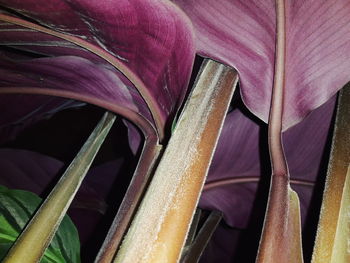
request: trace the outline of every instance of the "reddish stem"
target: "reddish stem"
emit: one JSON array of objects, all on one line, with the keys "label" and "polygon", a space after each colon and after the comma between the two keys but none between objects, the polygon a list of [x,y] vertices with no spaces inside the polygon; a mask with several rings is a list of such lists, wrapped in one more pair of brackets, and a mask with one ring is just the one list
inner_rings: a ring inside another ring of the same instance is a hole
[{"label": "reddish stem", "polygon": [[285,11],[284,0],[276,0],[276,12],[277,26],[276,43],[275,66],[274,82],[273,86],[269,122],[269,146],[272,169],[273,175],[280,176],[286,176],[288,173],[288,169],[283,149],[281,136],[282,126],[283,106],[284,98],[285,76],[286,36],[285,29]]},{"label": "reddish stem", "polygon": [[286,54],[285,9],[284,0],[276,0],[276,43],[275,66],[274,79],[269,120],[269,136],[268,134],[270,156],[272,169],[272,173],[270,190],[265,219],[258,253],[257,262],[278,262],[285,263],[298,262],[298,255],[291,255],[297,248],[298,240],[295,245],[290,243],[296,240],[297,229],[294,227],[299,227],[298,223],[294,217],[298,214],[298,210],[291,211],[290,207],[291,205],[288,169],[283,149],[281,136],[282,128],[283,106],[285,82],[285,60]]}]

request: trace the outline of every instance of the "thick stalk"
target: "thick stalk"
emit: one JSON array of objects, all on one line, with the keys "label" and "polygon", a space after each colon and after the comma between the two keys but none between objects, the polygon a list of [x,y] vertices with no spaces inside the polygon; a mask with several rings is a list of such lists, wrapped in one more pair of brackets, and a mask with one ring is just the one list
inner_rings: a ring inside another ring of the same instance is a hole
[{"label": "thick stalk", "polygon": [[144,192],[146,186],[151,172],[161,150],[161,146],[157,144],[156,138],[146,138],[144,148],[140,157],[140,159],[131,182],[115,217],[110,228],[103,244],[95,261],[97,263],[107,263],[112,262],[117,250],[126,231],[130,224],[130,222],[140,202],[141,197]]},{"label": "thick stalk", "polygon": [[181,115],[174,131],[155,173],[151,183],[125,238],[114,262],[136,263],[161,262],[159,263],[176,262],[180,259],[181,253],[204,182],[230,100],[237,81],[237,73],[230,68],[209,60],[203,68],[195,87]]},{"label": "thick stalk", "polygon": [[341,263],[350,262],[350,222],[349,218],[350,214],[350,102],[350,85],[348,84],[340,93],[338,99],[337,115],[335,123],[335,127],[333,136],[331,152],[322,204],[312,260],[313,263]]},{"label": "thick stalk", "polygon": [[282,129],[283,106],[285,83],[286,34],[286,22],[285,5],[284,0],[276,0],[276,44],[275,65],[274,80],[269,120],[269,147],[272,170],[271,184],[264,225],[258,253],[257,262],[279,262],[283,263],[298,262],[302,262],[300,224],[299,200],[295,192],[290,187],[288,169],[283,149],[281,133]]},{"label": "thick stalk", "polygon": [[49,195],[14,244],[5,258],[2,262],[9,263],[17,263],[21,262],[32,263],[39,262],[52,239],[57,229],[82,182],[93,160],[115,120],[115,116],[111,113],[106,113],[101,120],[80,151]]}]

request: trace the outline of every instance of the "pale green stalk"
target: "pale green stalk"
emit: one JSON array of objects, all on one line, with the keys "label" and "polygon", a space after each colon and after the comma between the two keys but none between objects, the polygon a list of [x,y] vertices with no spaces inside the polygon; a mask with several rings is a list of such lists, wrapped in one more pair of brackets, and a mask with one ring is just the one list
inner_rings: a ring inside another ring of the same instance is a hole
[{"label": "pale green stalk", "polygon": [[110,129],[116,117],[111,113],[106,113],[88,139],[68,168],[55,187],[46,199],[17,240],[3,261],[5,263],[32,263],[39,262],[45,251],[49,245],[58,227],[81,184],[92,162]]}]

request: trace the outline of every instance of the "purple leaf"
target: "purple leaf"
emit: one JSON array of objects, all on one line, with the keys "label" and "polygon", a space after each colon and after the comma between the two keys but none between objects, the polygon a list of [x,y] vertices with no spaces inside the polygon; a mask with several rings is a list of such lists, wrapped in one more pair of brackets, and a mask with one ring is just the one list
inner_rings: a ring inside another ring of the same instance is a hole
[{"label": "purple leaf", "polygon": [[[196,48],[199,54],[213,58],[236,68],[240,75],[242,97],[249,110],[267,123],[270,107],[275,51],[275,1],[174,0],[190,18],[194,27],[196,44],[193,40],[192,26],[187,17],[168,1],[142,0],[99,1],[95,0],[11,1],[0,0],[0,5],[5,7],[0,19],[4,20],[7,15],[17,16],[9,22],[0,23],[0,44],[10,48],[0,49],[0,93],[21,92],[54,95],[90,102],[123,115],[144,130],[156,126],[161,137],[166,125],[178,108],[185,94]],[[347,25],[349,21],[350,4],[345,0],[322,2],[297,0],[287,2],[287,47],[285,71],[286,85],[283,118],[284,131],[301,121],[298,125],[285,132],[283,138],[292,181],[292,187],[299,193],[303,221],[306,216],[312,193],[312,183],[316,181],[334,105],[334,99],[325,104],[349,79],[350,57],[350,29]],[[260,154],[266,150],[262,146],[261,127],[236,109],[228,115],[200,204],[204,208],[222,210],[225,214],[225,220],[230,226],[245,228],[249,219],[259,180],[265,163]],[[65,102],[60,99],[47,102],[40,98],[22,105],[22,98],[14,95],[7,95],[1,99],[10,98],[23,106],[6,112],[0,118],[0,123],[8,124],[39,118],[46,112],[58,110]],[[140,141],[137,130],[129,125],[131,146],[136,153]],[[106,187],[103,183],[96,182],[96,188]]]},{"label": "purple leaf", "polygon": [[[286,85],[283,121],[284,130],[298,123],[310,112],[324,103],[349,81],[350,67],[350,32],[349,21],[350,5],[347,0],[331,1],[310,1],[298,0],[296,1],[286,1],[286,40],[287,38],[285,81]],[[248,1],[238,0],[234,1],[222,0],[218,1],[202,0],[174,0],[186,13],[191,19],[195,29],[197,50],[200,54],[216,59],[236,68],[240,74],[242,98],[250,111],[267,123],[270,106],[274,66],[275,44],[275,6],[274,1]]]},{"label": "purple leaf", "polygon": [[[82,45],[76,46],[68,41],[46,34],[37,32],[35,26],[31,25],[20,19],[15,20],[28,26],[27,28],[9,23],[2,23],[0,32],[1,44],[11,46],[20,49],[50,56],[70,55],[83,57],[100,66],[112,68],[107,64],[111,63],[124,73],[142,94],[151,110],[161,135],[168,116],[175,113],[182,100],[186,90],[190,75],[194,57],[194,47],[191,28],[186,17],[172,3],[153,0],[141,1],[137,0],[127,1],[110,1],[102,3],[98,1],[70,1],[57,0],[48,2],[44,1],[0,1],[4,7],[36,22],[68,36],[69,40],[77,41]],[[140,97],[135,101],[128,102],[128,107],[133,109],[135,105],[146,108]],[[133,100],[138,94],[130,83],[127,87],[133,95]],[[123,90],[116,81],[113,88]],[[82,48],[87,48],[98,56],[92,54]],[[149,114],[145,117],[150,119]],[[80,93],[81,89],[75,92]]]},{"label": "purple leaf", "polygon": [[8,60],[2,60],[0,63],[2,67],[0,71],[3,76],[2,86],[7,87],[25,88],[32,87],[41,89],[37,93],[48,93],[50,89],[53,94],[61,94],[66,97],[70,96],[76,99],[81,99],[108,109],[119,108],[118,111],[126,111],[125,108],[151,119],[148,108],[135,90],[128,88],[134,86],[123,75],[113,68],[93,63],[86,59],[73,56],[59,56],[61,57],[42,58],[14,63]]},{"label": "purple leaf", "polygon": [[[230,226],[243,228],[247,226],[260,176],[270,176],[270,173],[261,174],[261,169],[264,164],[259,155],[259,144],[268,138],[259,139],[260,126],[247,117],[240,110],[233,110],[227,117],[217,147],[200,202],[200,208],[223,211],[225,220]],[[316,181],[328,133],[331,123],[335,100],[335,96],[324,105],[313,112],[299,124],[287,131],[283,135],[286,157],[289,163],[292,188],[299,193],[302,219],[304,223],[312,194],[312,183]],[[267,149],[260,148],[260,150],[268,154]]]}]

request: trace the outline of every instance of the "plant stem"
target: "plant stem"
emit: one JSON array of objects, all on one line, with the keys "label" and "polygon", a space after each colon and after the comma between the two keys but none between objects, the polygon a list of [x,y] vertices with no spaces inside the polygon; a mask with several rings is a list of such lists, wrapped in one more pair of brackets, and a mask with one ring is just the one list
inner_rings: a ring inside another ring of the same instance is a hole
[{"label": "plant stem", "polygon": [[319,263],[323,262],[332,263],[336,263],[349,262],[350,258],[349,249],[350,230],[349,221],[350,210],[349,212],[350,202],[349,198],[350,194],[350,86],[349,84],[339,93],[336,119],[335,124],[335,128],[332,141],[332,146],[324,191],[322,204],[312,260],[313,263]]},{"label": "plant stem", "polygon": [[276,0],[276,43],[275,66],[274,79],[269,120],[269,129],[268,133],[269,147],[272,170],[271,184],[263,230],[258,251],[257,262],[261,263],[278,262],[285,263],[298,262],[302,262],[299,201],[296,193],[290,189],[288,168],[283,149],[281,132],[282,132],[283,107],[285,83],[286,36],[286,21],[285,4],[284,0]]},{"label": "plant stem", "polygon": [[208,244],[212,236],[221,220],[223,215],[222,212],[216,211],[212,211],[202,227],[199,232],[192,244],[189,247],[187,252],[183,257],[181,261],[181,263],[195,263],[199,262],[200,258]]},{"label": "plant stem", "polygon": [[192,219],[191,225],[188,233],[187,236],[184,248],[182,252],[183,255],[185,251],[185,248],[190,246],[193,242],[197,233],[199,222],[201,218],[202,214],[202,212],[200,208],[197,208],[194,215]]},{"label": "plant stem", "polygon": [[[257,183],[261,180],[261,176],[243,176],[241,177],[228,178],[207,182],[204,186],[203,191],[209,191],[210,189],[231,185],[240,184],[253,183]],[[303,186],[313,187],[316,183],[309,181],[305,180],[295,179],[296,180],[291,179],[289,184],[293,184]]]},{"label": "plant stem", "polygon": [[181,253],[190,225],[205,179],[220,132],[237,80],[237,74],[234,70],[213,61],[206,61],[205,65],[187,102],[167,146],[149,187],[114,262],[132,263],[165,262],[176,262],[180,259]]},{"label": "plant stem", "polygon": [[281,133],[282,129],[283,104],[284,98],[285,74],[286,39],[285,26],[285,11],[284,0],[276,0],[277,31],[276,43],[275,66],[274,80],[270,110],[268,135],[269,143],[270,156],[272,168],[272,173],[276,176],[288,176],[288,170],[286,161],[283,150]]},{"label": "plant stem", "polygon": [[54,188],[21,234],[16,241],[3,261],[6,263],[17,263],[21,262],[32,263],[39,262],[45,251],[52,239],[58,227],[81,184],[93,160],[115,120],[115,116],[111,113],[107,112],[103,117],[82,148]]},{"label": "plant stem", "polygon": [[143,151],[131,182],[115,217],[110,228],[103,244],[95,261],[97,263],[108,263],[112,261],[114,257],[122,239],[125,234],[127,229],[134,214],[141,201],[142,194],[143,194],[150,177],[152,171],[161,150],[161,146],[157,144],[157,138],[146,138]]}]

